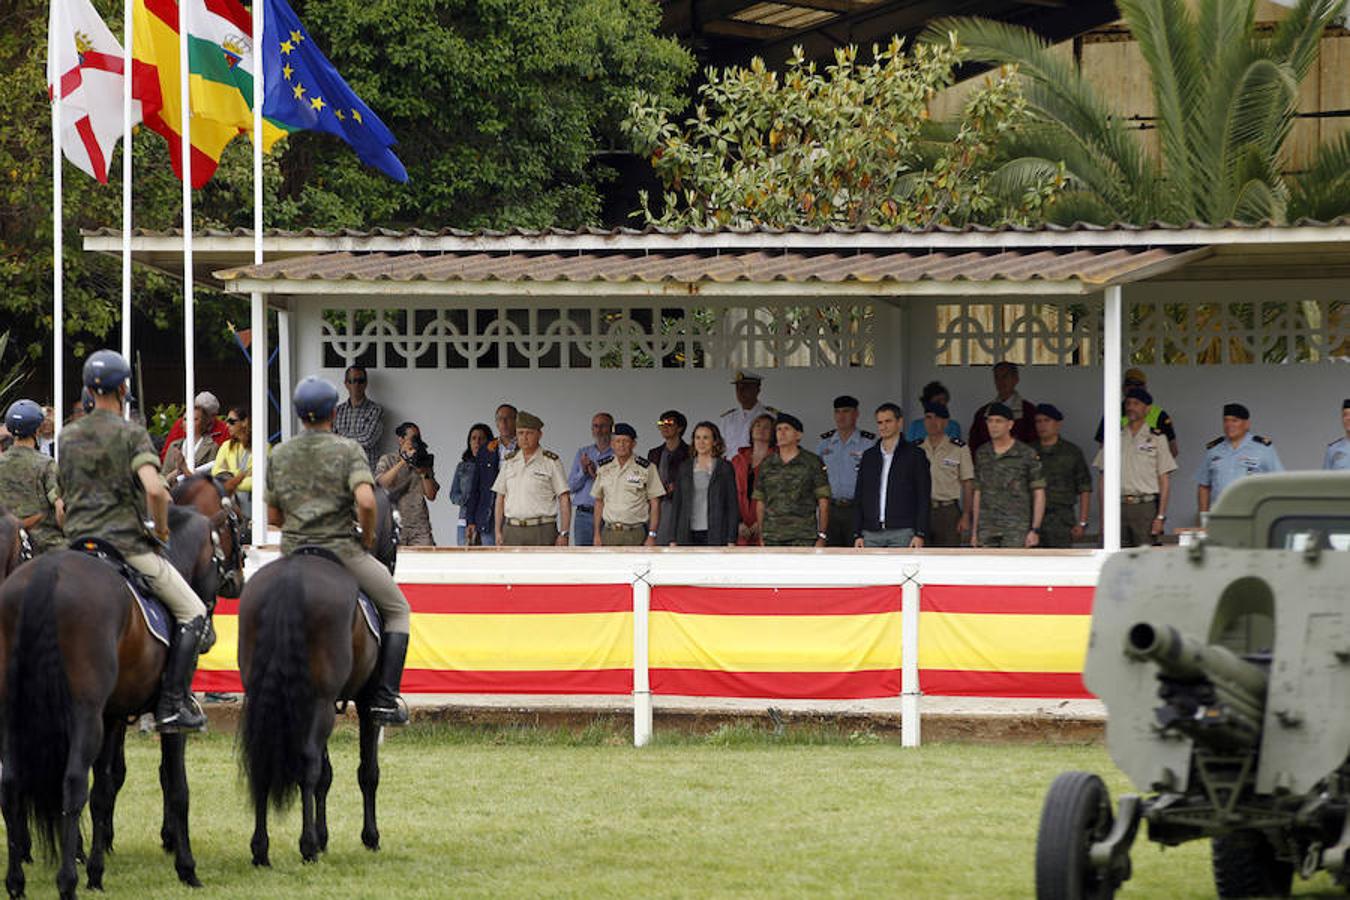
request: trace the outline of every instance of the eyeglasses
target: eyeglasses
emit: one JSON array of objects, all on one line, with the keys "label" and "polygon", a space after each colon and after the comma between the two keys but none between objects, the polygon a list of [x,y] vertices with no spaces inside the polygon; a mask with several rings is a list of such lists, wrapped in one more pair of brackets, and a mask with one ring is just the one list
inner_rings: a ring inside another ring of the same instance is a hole
[{"label": "eyeglasses", "polygon": [[346,384],[368,384],[368,378],[364,377],[360,377],[358,378],[350,378],[346,380]]},{"label": "eyeglasses", "polygon": [[672,419],[662,419],[657,421],[658,427],[669,426],[677,425],[677,421]]}]

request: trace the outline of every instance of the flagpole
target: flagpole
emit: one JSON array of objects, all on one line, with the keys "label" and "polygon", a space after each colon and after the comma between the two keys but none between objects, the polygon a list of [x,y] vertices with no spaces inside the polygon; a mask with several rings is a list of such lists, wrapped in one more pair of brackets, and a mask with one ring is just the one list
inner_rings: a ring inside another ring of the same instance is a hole
[{"label": "flagpole", "polygon": [[185,434],[183,454],[190,469],[195,467],[195,448],[196,442],[194,414],[195,378],[195,360],[193,284],[193,230],[191,156],[191,106],[188,44],[190,32],[189,2],[179,2],[179,47],[181,126],[180,140],[183,219],[183,294],[185,377],[185,400],[184,418]]},{"label": "flagpole", "polygon": [[[63,160],[61,127],[62,115],[62,71],[63,57],[58,48],[55,66],[48,65],[54,71],[52,114],[53,210],[53,340],[52,344],[54,432],[58,438],[62,428],[65,401],[63,380],[64,342],[63,253],[62,213],[63,207],[62,164]],[[62,40],[61,4],[54,1],[51,5],[51,42]],[[60,445],[58,440],[55,448],[58,455]]]},{"label": "flagpole", "polygon": [[[267,543],[267,515],[265,498],[267,483],[267,447],[269,432],[269,410],[266,391],[268,363],[267,317],[262,293],[255,290],[251,295],[251,395],[253,488],[252,492],[253,542],[255,546]],[[253,95],[252,99],[254,216],[253,221],[254,264],[259,266],[263,261],[263,108],[265,96],[262,58],[264,33],[264,0],[252,0],[253,70]],[[288,386],[283,383],[280,390],[286,391]]]},{"label": "flagpole", "polygon": [[[122,110],[123,115],[122,202],[122,309],[121,353],[129,362],[132,357],[132,330],[131,321],[132,309],[131,288],[132,284],[131,247],[132,212],[132,75],[134,52],[133,0],[124,0],[123,71]],[[130,418],[130,403],[124,413]],[[145,400],[142,396],[140,400],[143,410]]]}]

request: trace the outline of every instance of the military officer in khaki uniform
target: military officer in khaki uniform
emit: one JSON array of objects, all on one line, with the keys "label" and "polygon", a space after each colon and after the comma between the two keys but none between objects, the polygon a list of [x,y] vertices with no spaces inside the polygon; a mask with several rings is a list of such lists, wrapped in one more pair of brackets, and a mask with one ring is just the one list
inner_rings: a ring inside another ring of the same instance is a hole
[{"label": "military officer in khaki uniform", "polygon": [[591,492],[595,502],[594,546],[654,546],[660,521],[661,503],[665,490],[656,468],[648,460],[632,456],[637,432],[630,423],[619,423],[613,427],[611,439],[612,458],[599,467]]},{"label": "military officer in khaki uniform", "polygon": [[[517,448],[506,455],[492,489],[496,495],[494,520],[497,546],[567,546],[570,529],[571,508],[568,482],[559,455],[539,446],[544,423],[535,415],[521,410],[516,417]],[[561,515],[561,532],[557,527]]]},{"label": "military officer in khaki uniform", "polygon": [[[1169,441],[1164,431],[1148,426],[1146,419],[1153,399],[1143,388],[1132,388],[1126,394],[1124,405],[1127,423],[1121,432],[1122,477],[1121,536],[1122,546],[1160,545],[1164,530],[1170,491],[1170,473],[1178,468],[1169,448]],[[1103,464],[1103,451],[1099,451],[1093,466],[1101,471]]]},{"label": "military officer in khaki uniform", "polygon": [[960,439],[950,437],[947,432],[950,414],[945,403],[931,401],[924,404],[924,425],[926,436],[920,446],[928,458],[931,478],[930,519],[926,546],[952,548],[961,546],[962,535],[970,531],[969,513],[974,487],[974,467],[969,447]]}]

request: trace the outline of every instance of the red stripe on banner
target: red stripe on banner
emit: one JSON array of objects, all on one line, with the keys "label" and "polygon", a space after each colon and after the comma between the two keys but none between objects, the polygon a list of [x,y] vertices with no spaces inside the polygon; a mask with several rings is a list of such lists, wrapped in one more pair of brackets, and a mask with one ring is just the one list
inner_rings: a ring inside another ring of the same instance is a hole
[{"label": "red stripe on banner", "polygon": [[858,699],[898,696],[900,689],[900,670],[872,670],[852,672],[727,672],[697,669],[652,668],[649,675],[652,694],[721,697],[744,697],[786,699]]},{"label": "red stripe on banner", "polygon": [[953,696],[1064,699],[1090,699],[1094,697],[1086,688],[1079,673],[1002,672],[925,669],[920,671],[921,692],[929,696]]},{"label": "red stripe on banner", "polygon": [[797,616],[820,615],[859,615],[898,612],[901,605],[901,589],[897,586],[882,586],[850,588],[714,588],[657,586],[651,589],[651,610],[688,614],[717,615],[774,615]]},{"label": "red stripe on banner", "polygon": [[248,12],[235,0],[205,0],[205,9],[230,22],[246,36],[251,36],[252,23]]},{"label": "red stripe on banner", "polygon": [[428,614],[562,614],[628,612],[632,610],[632,589],[630,584],[525,584],[503,585],[419,584],[405,583],[400,585],[414,612]]},{"label": "red stripe on banner", "polygon": [[107,170],[107,164],[92,128],[91,118],[87,114],[76,121],[76,130],[80,137],[98,181],[104,184],[108,183]]},{"label": "red stripe on banner", "polygon": [[[407,694],[534,694],[538,695],[567,694],[626,695],[633,691],[633,675],[631,669],[532,671],[449,671],[418,669],[407,669],[402,679],[401,692]],[[194,691],[239,692],[243,690],[238,671],[216,670],[199,670],[194,679]]]},{"label": "red stripe on banner", "polygon": [[237,671],[215,670],[198,670],[193,680],[193,690],[201,692],[232,692],[237,693],[243,690],[240,676]]},{"label": "red stripe on banner", "polygon": [[920,608],[922,612],[980,614],[1035,615],[1091,615],[1094,590],[1092,586],[1028,586],[924,585],[920,592]]},{"label": "red stripe on banner", "polygon": [[147,11],[158,18],[176,34],[178,33],[179,17],[178,6],[175,0],[145,0],[145,7]]}]

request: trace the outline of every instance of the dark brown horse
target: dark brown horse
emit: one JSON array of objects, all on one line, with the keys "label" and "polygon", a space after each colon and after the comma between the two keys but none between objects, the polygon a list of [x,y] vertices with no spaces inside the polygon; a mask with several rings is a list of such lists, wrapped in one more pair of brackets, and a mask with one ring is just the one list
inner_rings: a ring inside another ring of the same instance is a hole
[{"label": "dark brown horse", "polygon": [[[92,842],[86,865],[89,888],[101,890],[106,854],[113,844],[113,807],[125,777],[124,734],[129,719],[154,709],[168,649],[151,635],[120,573],[111,565],[79,551],[58,549],[16,569],[0,589],[0,797],[8,838],[7,890],[12,898],[24,894],[23,862],[31,861],[30,822],[43,848],[60,852],[57,886],[62,897],[74,897],[78,881],[76,862],[81,850],[80,818],[87,799],[92,817]],[[165,850],[174,853],[177,875],[185,884],[199,886],[188,833],[188,787],[185,768],[185,734],[161,734],[160,780],[166,797],[161,839]],[[213,599],[217,582],[210,525],[205,518],[186,508],[170,507],[171,540],[165,557],[205,599]]]},{"label": "dark brown horse", "polygon": [[171,496],[174,504],[194,509],[209,520],[214,535],[215,549],[214,555],[219,582],[216,593],[221,597],[238,598],[243,586],[244,559],[241,518],[237,506],[225,494],[220,482],[206,475],[194,475],[180,482],[172,489]]},{"label": "dark brown horse", "polygon": [[[255,829],[251,843],[253,865],[269,866],[268,807],[286,808],[300,793],[303,823],[299,846],[303,861],[312,862],[327,848],[326,796],[334,778],[326,744],[334,727],[338,701],[355,700],[360,722],[360,761],[357,774],[364,804],[363,844],[372,851],[379,848],[376,808],[379,727],[370,714],[368,691],[380,649],[358,606],[356,581],[336,560],[297,552],[268,564],[250,578],[240,598],[238,660],[245,693],[240,736],[243,769],[247,776],[255,814]],[[392,570],[397,548],[397,526],[385,491],[376,489],[379,528],[374,554]]]},{"label": "dark brown horse", "polygon": [[0,508],[0,584],[4,581],[8,576],[22,561],[21,524],[17,518]]}]

